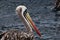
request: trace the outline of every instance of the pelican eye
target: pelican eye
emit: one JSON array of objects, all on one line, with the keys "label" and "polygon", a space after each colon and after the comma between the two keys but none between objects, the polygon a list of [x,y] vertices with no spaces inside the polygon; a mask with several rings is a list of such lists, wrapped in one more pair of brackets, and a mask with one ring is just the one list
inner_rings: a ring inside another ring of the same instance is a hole
[{"label": "pelican eye", "polygon": [[23,14],[25,16],[27,12],[27,9],[26,9]]}]

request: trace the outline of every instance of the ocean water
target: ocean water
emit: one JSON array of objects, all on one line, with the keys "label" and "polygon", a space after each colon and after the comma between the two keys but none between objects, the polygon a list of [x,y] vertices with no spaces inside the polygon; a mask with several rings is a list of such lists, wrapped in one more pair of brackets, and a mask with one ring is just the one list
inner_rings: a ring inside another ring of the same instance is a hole
[{"label": "ocean water", "polygon": [[[4,33],[2,32],[12,29],[18,29],[25,30],[23,23],[21,21],[17,15],[16,16],[15,10],[17,6],[21,5],[25,5],[27,7],[31,17],[32,17],[32,19],[35,23],[38,28],[41,32],[42,36],[42,38],[39,37],[36,33],[37,32],[34,32],[35,38],[37,40],[60,40],[60,17],[57,17],[57,21],[55,21],[56,17],[56,15],[55,17],[56,12],[53,12],[52,13],[52,9],[55,5],[55,0],[0,0],[0,33]],[[57,12],[58,13],[60,13],[60,12]]]}]

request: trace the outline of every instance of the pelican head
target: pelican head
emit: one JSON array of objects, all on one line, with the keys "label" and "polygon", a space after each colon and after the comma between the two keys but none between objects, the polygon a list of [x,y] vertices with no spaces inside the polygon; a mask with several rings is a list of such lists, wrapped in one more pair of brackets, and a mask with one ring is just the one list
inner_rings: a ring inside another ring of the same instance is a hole
[{"label": "pelican head", "polygon": [[34,29],[39,36],[41,36],[40,32],[32,20],[28,12],[26,7],[23,5],[21,5],[16,8],[16,12],[22,21],[25,25],[27,30],[29,33],[33,32],[32,29]]},{"label": "pelican head", "polygon": [[24,12],[27,12],[27,8],[25,6],[21,5],[17,7],[16,10],[17,14],[19,14],[23,16]]}]

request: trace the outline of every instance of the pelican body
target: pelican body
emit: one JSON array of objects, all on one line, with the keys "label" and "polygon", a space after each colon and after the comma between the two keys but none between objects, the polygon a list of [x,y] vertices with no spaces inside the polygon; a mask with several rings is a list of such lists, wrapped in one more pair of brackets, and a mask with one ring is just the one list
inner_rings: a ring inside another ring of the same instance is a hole
[{"label": "pelican body", "polygon": [[0,39],[3,40],[34,40],[33,30],[32,30],[33,28],[40,37],[41,35],[39,31],[32,20],[28,12],[27,13],[27,8],[25,6],[21,5],[16,8],[16,12],[19,17],[24,24],[26,28],[27,31],[26,32],[14,29],[12,30],[7,31],[1,34],[0,35]]}]

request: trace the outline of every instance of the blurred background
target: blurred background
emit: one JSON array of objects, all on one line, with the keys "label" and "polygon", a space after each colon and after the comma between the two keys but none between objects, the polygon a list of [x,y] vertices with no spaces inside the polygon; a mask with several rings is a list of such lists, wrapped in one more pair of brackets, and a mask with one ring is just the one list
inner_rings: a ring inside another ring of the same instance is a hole
[{"label": "blurred background", "polygon": [[[8,30],[12,29],[16,29],[25,30],[25,29],[24,25],[16,14],[15,11],[16,7],[20,5],[25,5],[27,7],[30,14],[33,20],[38,28],[41,32],[42,36],[42,38],[40,38],[34,31],[35,39],[38,40],[60,40],[60,18],[58,17],[57,16],[57,21],[55,21],[56,17],[56,15],[55,17],[56,12],[53,12],[52,13],[52,9],[55,5],[55,1],[57,0],[0,0],[0,34]],[[58,13],[60,13],[60,12],[57,12]]]}]

